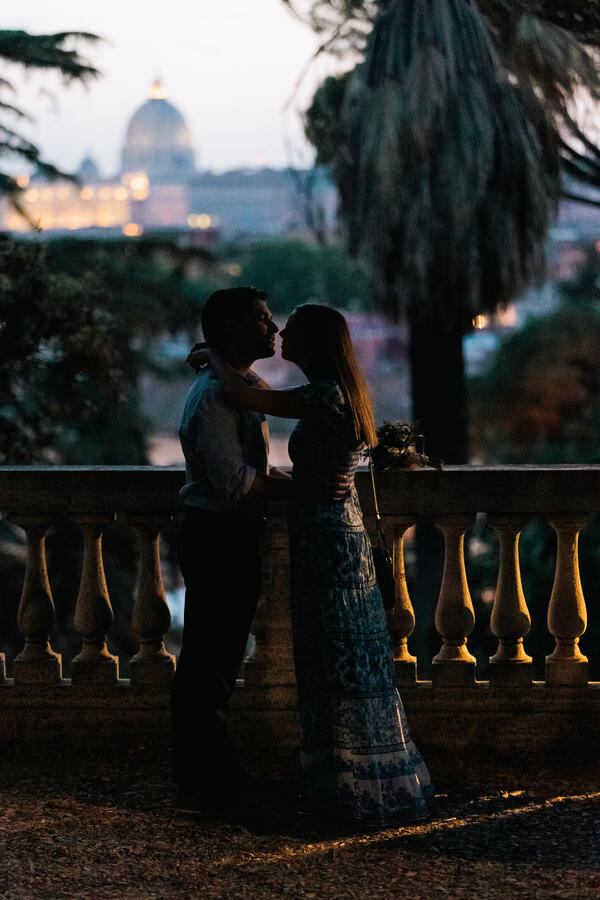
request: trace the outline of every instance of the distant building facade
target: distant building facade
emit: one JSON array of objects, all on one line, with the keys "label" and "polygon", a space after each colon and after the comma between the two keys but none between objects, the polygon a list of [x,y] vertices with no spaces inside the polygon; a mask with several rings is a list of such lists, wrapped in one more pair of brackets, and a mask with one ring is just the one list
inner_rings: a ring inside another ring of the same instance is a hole
[{"label": "distant building facade", "polygon": [[[206,244],[220,237],[275,236],[305,228],[307,195],[298,189],[298,181],[307,182],[307,173],[294,173],[290,170],[252,169],[229,172],[222,175],[197,171],[191,133],[182,114],[169,100],[162,82],[155,81],[148,98],[133,114],[128,124],[122,149],[120,170],[113,178],[103,178],[91,156],[84,159],[77,173],[79,184],[68,181],[49,182],[37,177],[21,179],[26,188],[22,204],[30,220],[49,232],[121,233],[134,237],[146,231],[171,229],[196,231]],[[316,172],[310,179],[311,202],[316,206],[326,229],[334,228],[337,203],[336,191],[324,172]],[[0,208],[0,228],[16,232],[28,231],[31,225],[4,201]]]}]

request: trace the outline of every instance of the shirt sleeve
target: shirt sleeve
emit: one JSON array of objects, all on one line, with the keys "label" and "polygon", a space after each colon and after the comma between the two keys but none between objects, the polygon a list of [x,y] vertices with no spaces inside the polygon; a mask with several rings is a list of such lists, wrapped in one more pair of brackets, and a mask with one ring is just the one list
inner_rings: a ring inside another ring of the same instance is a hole
[{"label": "shirt sleeve", "polygon": [[227,501],[238,500],[248,493],[256,478],[256,469],[244,462],[237,426],[236,414],[231,408],[225,405],[220,386],[215,386],[212,390],[208,391],[196,411],[193,422],[193,435],[195,451],[203,461],[206,468],[206,475],[217,495]]}]

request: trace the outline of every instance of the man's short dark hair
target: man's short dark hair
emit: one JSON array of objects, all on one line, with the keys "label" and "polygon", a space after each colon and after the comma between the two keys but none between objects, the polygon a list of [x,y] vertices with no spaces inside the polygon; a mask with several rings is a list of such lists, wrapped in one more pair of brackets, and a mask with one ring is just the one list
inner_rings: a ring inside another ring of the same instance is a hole
[{"label": "man's short dark hair", "polygon": [[217,290],[208,297],[202,310],[201,323],[205,341],[209,346],[219,349],[223,349],[227,342],[226,322],[240,320],[250,311],[256,300],[268,301],[266,292],[253,287],[243,286],[233,288]]}]

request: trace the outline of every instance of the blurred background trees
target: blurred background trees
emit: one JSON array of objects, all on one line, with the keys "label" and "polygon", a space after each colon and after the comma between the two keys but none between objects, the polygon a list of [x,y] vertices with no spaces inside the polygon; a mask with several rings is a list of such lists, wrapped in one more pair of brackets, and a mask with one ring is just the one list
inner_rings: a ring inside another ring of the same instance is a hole
[{"label": "blurred background trees", "polygon": [[[198,328],[201,305],[217,281],[209,276],[191,281],[185,277],[181,250],[159,241],[90,241],[66,238],[46,243],[4,239],[0,243],[0,459],[3,464],[53,463],[99,465],[148,463],[148,423],[139,408],[139,378],[146,370],[165,379],[184,372],[184,365],[158,359],[152,347],[158,336],[186,331],[192,341]],[[205,263],[211,264],[211,255],[200,251]],[[194,258],[199,251],[190,251],[186,256]]]},{"label": "blurred background trees", "polygon": [[597,3],[574,7],[504,0],[328,0],[305,3],[283,2],[322,35],[322,49],[358,60],[351,70],[337,77],[329,76],[319,88],[306,115],[306,133],[317,149],[317,161],[329,166],[340,195],[340,213],[350,251],[366,256],[379,282],[378,303],[393,316],[406,316],[410,326],[413,415],[427,436],[429,450],[452,463],[468,461],[468,420],[462,341],[476,315],[496,310],[544,275],[543,246],[563,188],[563,169],[589,183],[594,143],[581,147],[582,123],[577,120],[576,103],[579,91],[598,99],[597,47],[600,31]]},{"label": "blurred background trees", "polygon": [[502,340],[488,371],[471,380],[472,444],[477,455],[485,462],[528,463],[546,464],[571,462],[592,464],[600,462],[600,256],[595,246],[590,246],[583,266],[573,280],[560,286],[558,307],[549,314],[530,318],[522,328]]}]

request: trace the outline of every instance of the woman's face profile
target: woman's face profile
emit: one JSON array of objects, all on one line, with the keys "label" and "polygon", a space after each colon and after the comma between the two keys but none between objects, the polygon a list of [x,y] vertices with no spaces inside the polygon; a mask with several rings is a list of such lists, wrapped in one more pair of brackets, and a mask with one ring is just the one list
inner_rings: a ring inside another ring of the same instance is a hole
[{"label": "woman's face profile", "polygon": [[285,326],[280,333],[282,341],[281,348],[281,354],[282,358],[292,362],[297,362],[302,355],[302,341],[297,324],[294,313],[292,313]]}]

